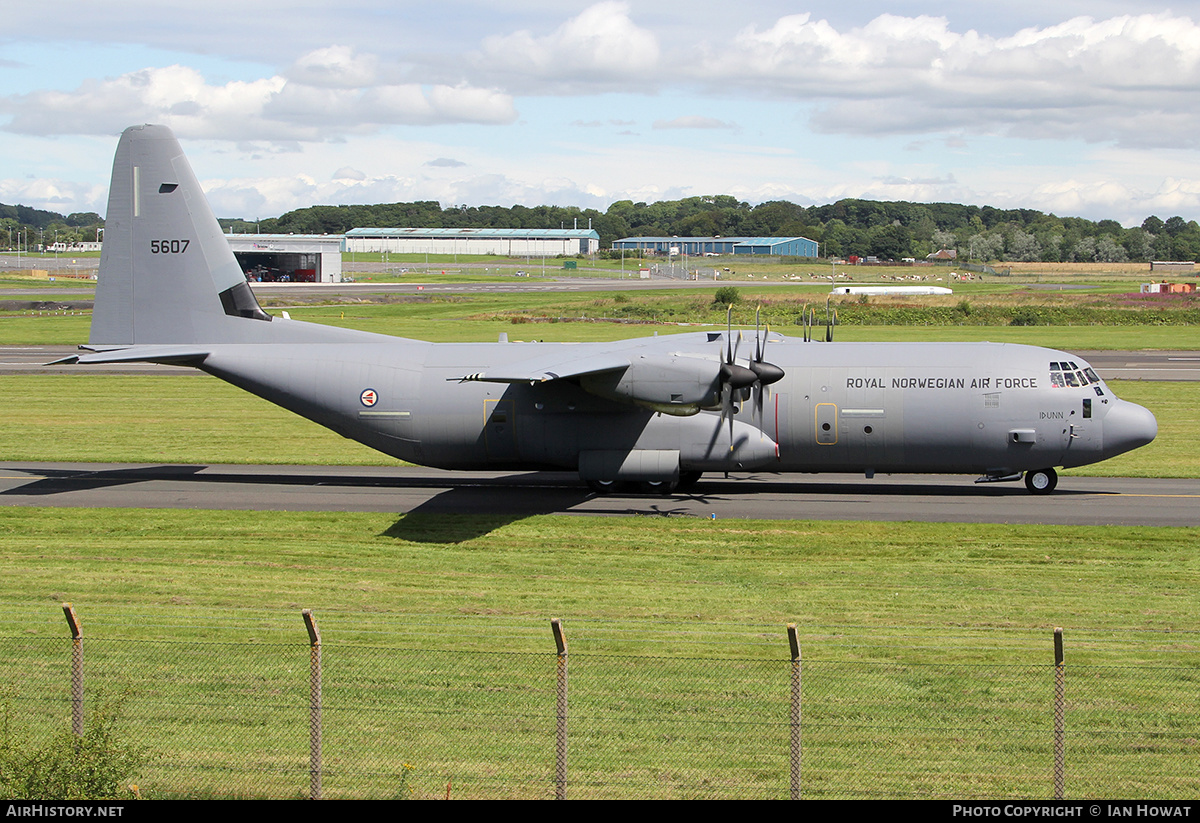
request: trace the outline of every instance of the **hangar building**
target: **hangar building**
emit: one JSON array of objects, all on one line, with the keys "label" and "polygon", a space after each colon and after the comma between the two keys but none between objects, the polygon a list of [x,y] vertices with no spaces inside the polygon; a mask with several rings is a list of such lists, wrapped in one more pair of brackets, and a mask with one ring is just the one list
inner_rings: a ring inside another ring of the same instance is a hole
[{"label": "hangar building", "polygon": [[227,238],[235,257],[250,280],[257,282],[310,282],[334,283],[342,281],[341,235],[319,235],[227,234]]},{"label": "hangar building", "polygon": [[599,250],[599,234],[593,229],[491,229],[469,228],[355,228],[345,233],[345,250],[352,252],[375,252],[482,255],[499,255],[513,257],[542,257],[592,254]]},{"label": "hangar building", "polygon": [[614,241],[613,250],[641,250],[664,254],[712,255],[719,254],[773,255],[818,258],[818,243],[802,237],[630,237]]}]

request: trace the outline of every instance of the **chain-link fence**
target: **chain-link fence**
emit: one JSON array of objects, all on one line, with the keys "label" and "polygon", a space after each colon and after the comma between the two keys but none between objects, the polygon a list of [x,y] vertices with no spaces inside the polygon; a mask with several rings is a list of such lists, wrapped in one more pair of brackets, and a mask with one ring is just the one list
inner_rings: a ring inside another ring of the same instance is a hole
[{"label": "chain-link fence", "polygon": [[[298,619],[293,641],[133,641],[81,635],[84,709],[120,700],[119,734],[142,751],[142,767],[128,777],[145,797],[510,798],[825,798],[1052,798],[1060,785],[1064,797],[1192,798],[1198,793],[1200,665],[1055,666],[1050,642],[1028,664],[888,662],[852,650],[841,660],[792,652],[783,630],[768,640],[774,656],[684,657],[590,651],[585,641],[559,651],[545,622],[545,652],[495,652],[466,641],[461,651],[366,642],[324,644],[318,658]],[[72,639],[66,632],[0,638],[7,673],[3,692],[5,732],[32,739],[69,728],[72,709]],[[1062,674],[1062,699],[1056,703],[1056,673]]]}]

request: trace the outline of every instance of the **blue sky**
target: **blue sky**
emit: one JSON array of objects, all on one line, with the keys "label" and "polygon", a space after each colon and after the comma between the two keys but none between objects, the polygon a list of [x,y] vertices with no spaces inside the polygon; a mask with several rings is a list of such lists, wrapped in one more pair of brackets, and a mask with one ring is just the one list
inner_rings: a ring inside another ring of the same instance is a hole
[{"label": "blue sky", "polygon": [[53,14],[4,1],[0,15],[0,201],[61,211],[103,211],[112,154],[121,129],[142,122],[164,123],[176,130],[219,215],[254,219],[313,204],[435,200],[444,204],[559,204],[604,209],[612,202],[728,193],[753,203],[782,198],[807,205],[848,197],[960,202],[1138,223],[1149,214],[1200,219],[1200,4],[1143,2],[826,2],[621,1],[411,2],[258,2],[150,0],[64,0]]}]

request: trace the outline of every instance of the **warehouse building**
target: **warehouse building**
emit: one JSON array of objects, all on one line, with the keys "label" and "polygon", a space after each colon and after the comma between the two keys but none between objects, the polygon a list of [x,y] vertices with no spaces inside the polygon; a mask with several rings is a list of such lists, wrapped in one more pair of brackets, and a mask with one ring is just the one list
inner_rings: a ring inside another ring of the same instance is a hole
[{"label": "warehouse building", "polygon": [[613,242],[613,250],[640,250],[660,254],[685,254],[695,256],[729,254],[790,256],[815,258],[819,256],[817,242],[801,237],[630,237]]},{"label": "warehouse building", "polygon": [[334,283],[342,281],[341,235],[317,235],[227,234],[227,239],[236,259],[249,280],[256,282],[303,282]]},{"label": "warehouse building", "polygon": [[344,249],[348,252],[486,255],[496,255],[512,257],[543,257],[588,255],[599,251],[599,234],[593,229],[495,229],[461,228],[356,228],[346,232]]}]

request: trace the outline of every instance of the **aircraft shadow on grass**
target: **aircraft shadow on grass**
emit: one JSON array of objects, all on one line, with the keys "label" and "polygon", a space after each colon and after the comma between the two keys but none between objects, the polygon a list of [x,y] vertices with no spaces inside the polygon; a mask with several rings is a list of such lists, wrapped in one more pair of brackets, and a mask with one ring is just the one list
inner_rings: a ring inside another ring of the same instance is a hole
[{"label": "aircraft shadow on grass", "polygon": [[43,496],[94,490],[155,480],[194,479],[193,475],[205,469],[205,465],[159,465],[155,466],[143,466],[120,469],[104,469],[103,470],[5,467],[7,471],[26,472],[34,476],[30,482],[0,491],[0,496]]},{"label": "aircraft shadow on grass", "polygon": [[[272,473],[246,473],[210,470],[206,465],[168,464],[94,470],[38,467],[7,467],[9,471],[21,471],[34,475],[29,482],[0,491],[0,497],[44,497],[101,490],[150,482],[178,482],[201,485],[252,486],[282,486],[331,489],[444,489],[413,508],[384,533],[388,536],[423,542],[461,542],[482,536],[504,525],[533,515],[565,512],[595,495],[582,484],[564,484],[563,474],[528,472],[490,478],[454,477],[391,477],[378,475],[328,474],[288,471],[285,466]],[[130,498],[128,505],[136,505],[136,499]],[[229,508],[242,508],[232,503]]]}]

